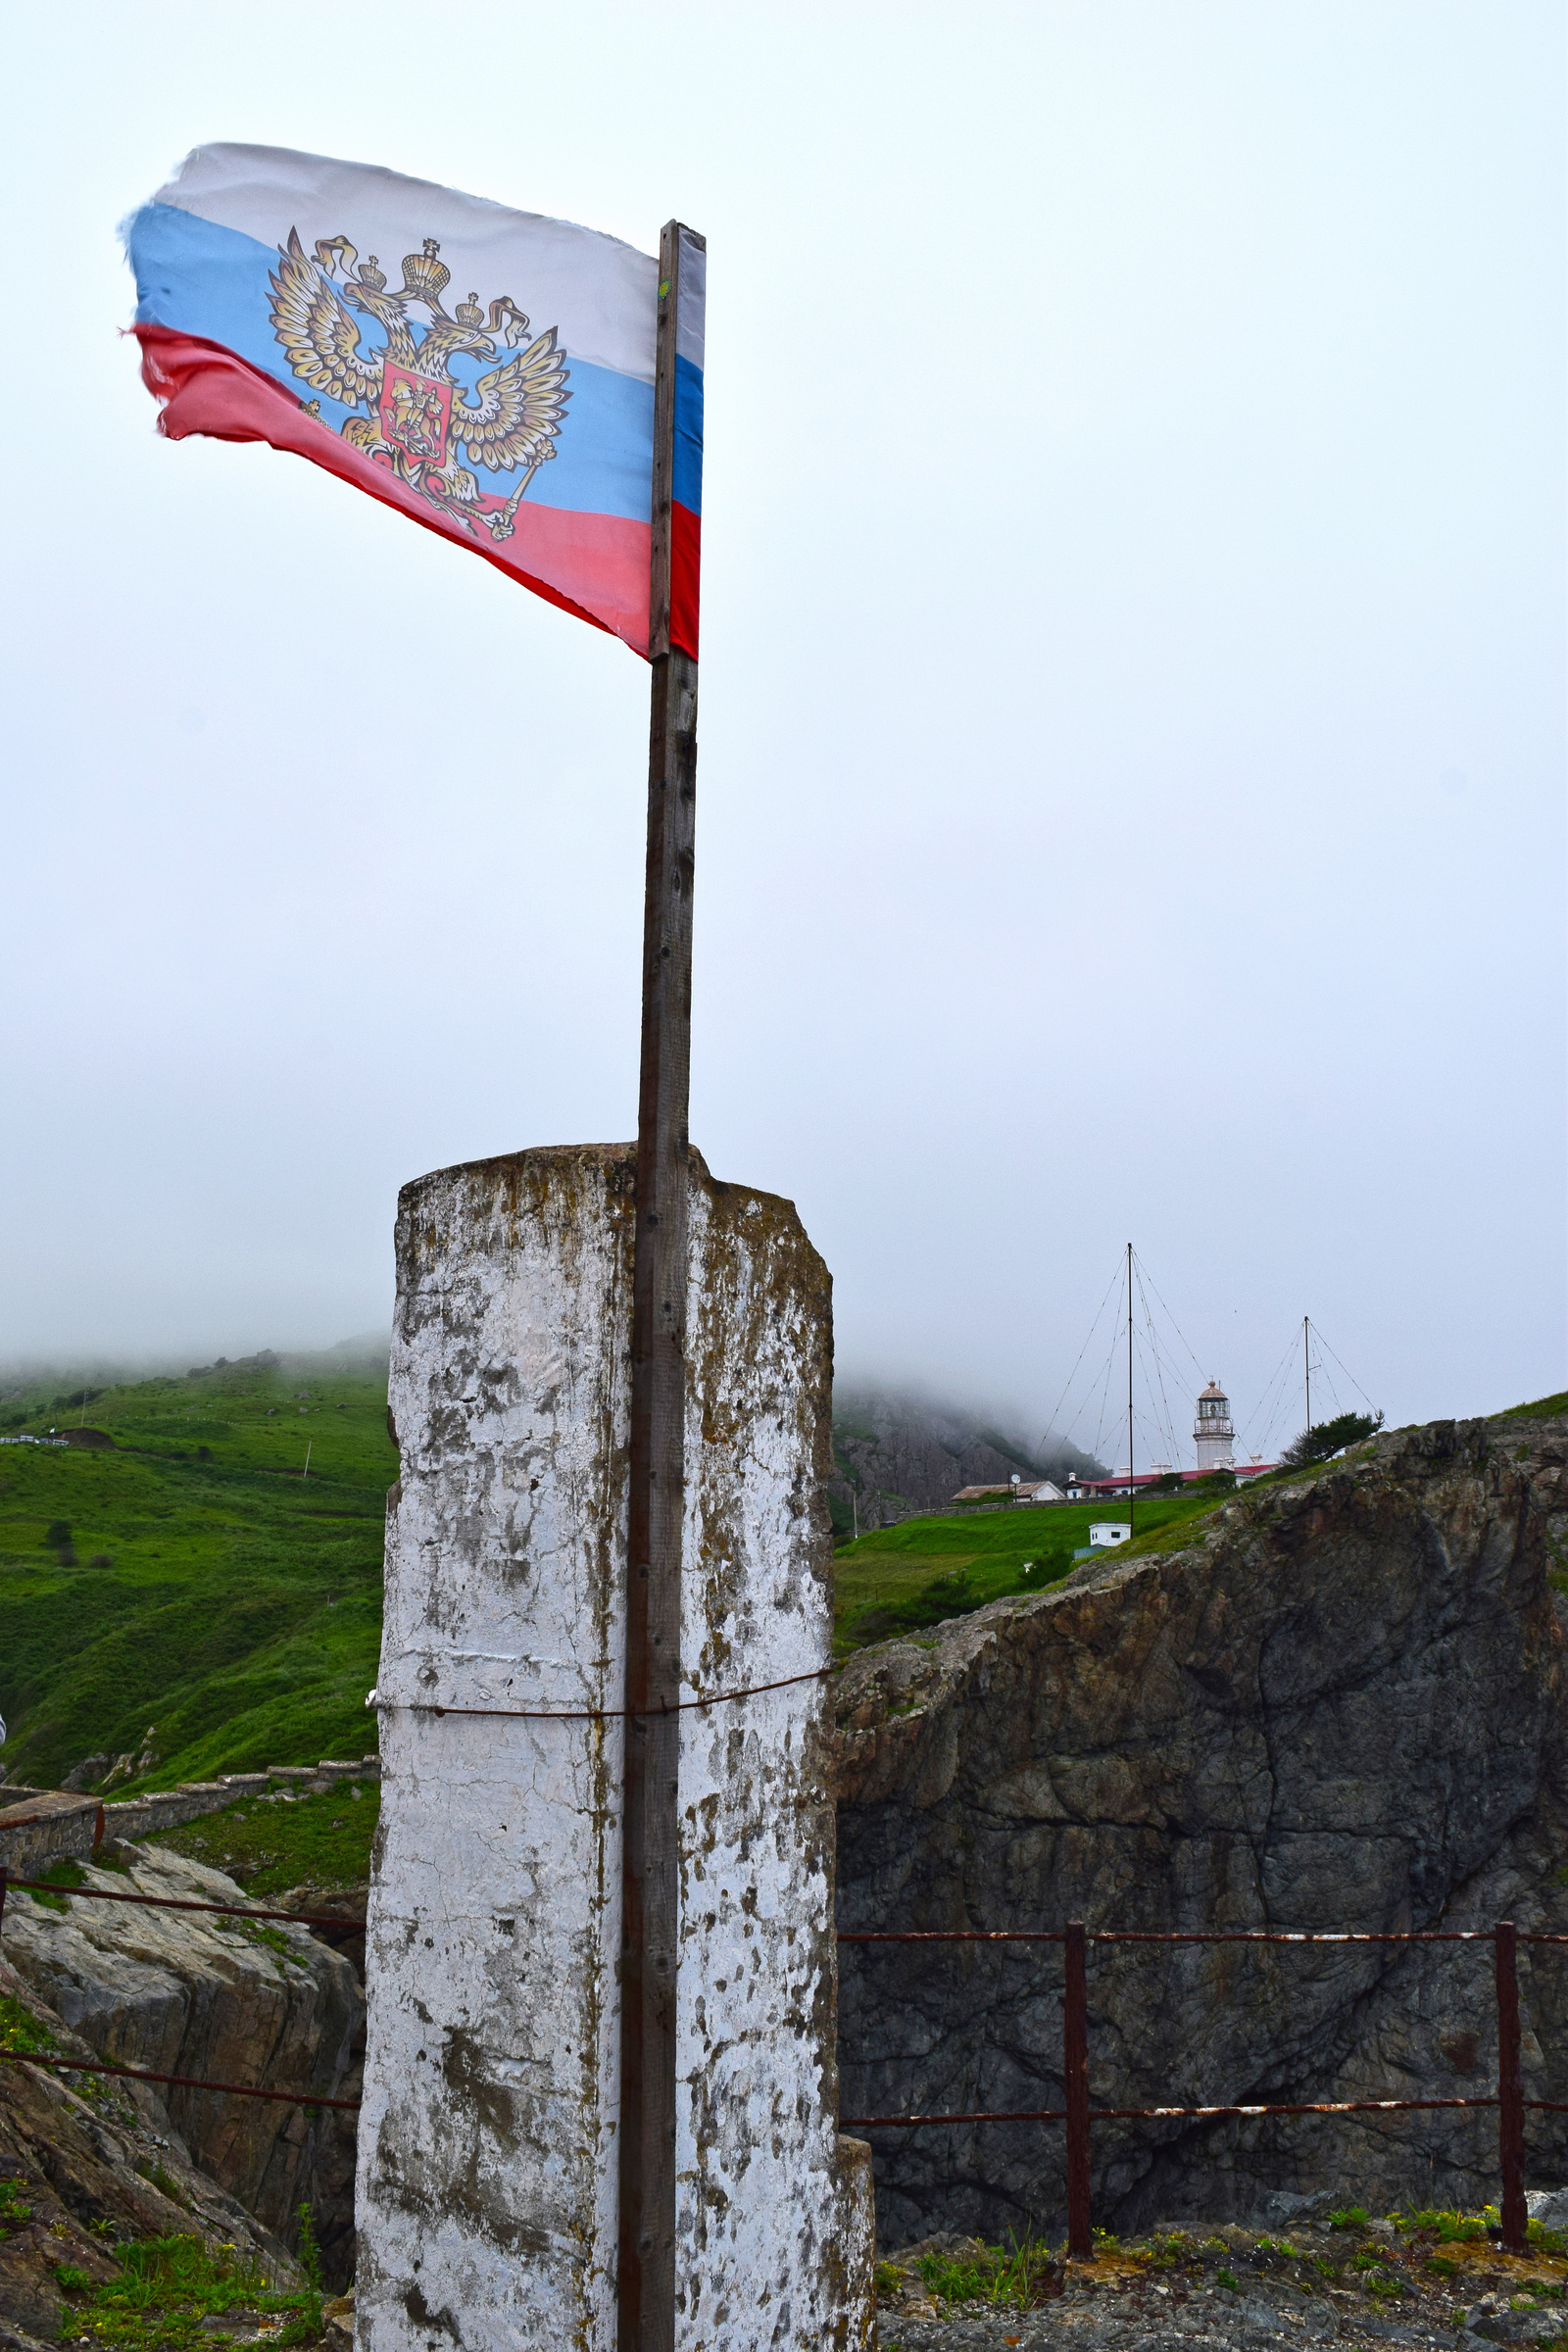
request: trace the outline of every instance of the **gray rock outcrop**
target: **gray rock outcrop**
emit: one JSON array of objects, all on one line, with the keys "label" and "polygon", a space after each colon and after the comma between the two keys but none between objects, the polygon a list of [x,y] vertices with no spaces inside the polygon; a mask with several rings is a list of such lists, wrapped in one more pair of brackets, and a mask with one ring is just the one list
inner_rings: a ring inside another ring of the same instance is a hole
[{"label": "gray rock outcrop", "polygon": [[[364,2039],[364,1997],[354,1967],[304,1928],[116,1903],[69,1900],[65,1911],[13,1890],[3,1913],[4,1957],[32,1990],[96,2053],[111,2063],[213,2081],[312,2092],[320,2097],[355,2097]],[[352,2275],[353,2114],[172,2087],[163,2095],[173,2128],[194,2162],[285,2245],[297,2244],[299,2205],[310,2202],[329,2284]],[[224,1875],[166,1849],[129,1847],[129,1871],[85,1870],[85,1885],[177,1899],[245,1904],[244,1891]]]},{"label": "gray rock outcrop", "polygon": [[[1040,1598],[1013,1599],[853,1658],[840,1679],[839,1918],[844,1929],[1057,1928],[1074,1916],[1100,1930],[1455,1930],[1512,1917],[1521,1930],[1568,1931],[1568,1747],[1560,1584],[1568,1584],[1568,1421],[1527,1421],[1396,1432],[1295,1483],[1236,1499],[1184,1548],[1095,1563]],[[1093,1945],[1089,1957],[1090,2089],[1095,2106],[1491,2095],[1496,2071],[1491,1942],[1413,1945]],[[1095,2221],[1123,2231],[1165,2218],[1244,2216],[1334,2190],[1368,2206],[1479,2204],[1497,2195],[1494,2115],[1444,2113],[1207,2123],[1102,2122],[1094,2128]],[[1062,2106],[1059,1947],[847,1946],[842,1957],[840,2066],[845,2116]],[[874,2134],[882,2241],[895,2246],[939,2228],[999,2233],[1065,2225],[1060,2125],[941,2127]],[[1568,1948],[1521,1947],[1526,2096],[1568,2101]],[[1568,2182],[1568,2118],[1533,2114],[1528,2130],[1531,2185]]]},{"label": "gray rock outcrop", "polygon": [[[192,2163],[158,2095],[146,2087],[78,2074],[57,2075],[43,2062],[0,2064],[0,2342],[56,2341],[64,2320],[56,2266],[69,2265],[96,2283],[113,2276],[115,2239],[194,2232],[211,2247],[256,2256],[281,2289],[298,2284],[299,2275],[285,2249]],[[30,2034],[65,2056],[89,2058],[94,2054],[4,1961],[0,1961],[0,2001],[11,2026],[24,2019]]]}]

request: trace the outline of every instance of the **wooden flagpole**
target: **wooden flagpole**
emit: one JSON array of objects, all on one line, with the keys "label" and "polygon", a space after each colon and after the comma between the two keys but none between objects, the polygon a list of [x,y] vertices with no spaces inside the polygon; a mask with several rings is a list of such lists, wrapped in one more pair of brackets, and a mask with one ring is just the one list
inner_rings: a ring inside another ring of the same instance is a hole
[{"label": "wooden flagpole", "polygon": [[682,234],[702,251],[705,242],[672,221],[662,231],[655,403],[650,650],[652,677],[633,1308],[623,1836],[617,2352],[673,2352],[675,2312],[676,1945],[678,1919],[677,1788],[678,1715],[643,1712],[676,1706],[680,1695],[680,1575],[684,1474],[689,1080],[698,662],[669,642],[676,347]]}]

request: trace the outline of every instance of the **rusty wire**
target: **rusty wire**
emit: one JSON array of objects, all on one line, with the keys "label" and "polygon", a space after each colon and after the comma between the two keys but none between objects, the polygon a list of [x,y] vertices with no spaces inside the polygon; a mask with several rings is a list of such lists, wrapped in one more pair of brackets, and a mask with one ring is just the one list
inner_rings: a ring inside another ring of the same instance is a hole
[{"label": "rusty wire", "polygon": [[1065,2120],[1065,2110],[1041,2110],[1008,2112],[984,2111],[964,2113],[880,2117],[840,2117],[840,2129],[900,2128],[928,2125],[953,2125],[978,2123],[1025,2123]]},{"label": "rusty wire", "polygon": [[[1264,1943],[1293,1944],[1331,1943],[1489,1942],[1494,1940],[1494,1930],[1433,1932],[1297,1932],[1242,1931],[1187,1932],[1087,1931],[1085,1941],[1093,1943]],[[842,1943],[1028,1942],[1065,1942],[1063,1931],[907,1931],[904,1932],[839,1932],[837,1940]],[[1568,1936],[1521,1934],[1520,1940],[1568,1943]]]},{"label": "rusty wire", "polygon": [[95,2060],[76,2060],[45,2052],[26,2053],[0,2051],[0,2061],[70,2070],[234,2095],[255,2097],[276,2102],[358,2111],[362,2101],[337,2098],[308,2091],[282,2091],[134,2069]]},{"label": "rusty wire", "polygon": [[[1259,2116],[1497,2108],[1495,2097],[1424,2100],[1355,2100],[1332,2102],[1266,2102],[1223,2105],[1090,2108],[1089,2121],[1247,2118]],[[841,2129],[901,2128],[977,2123],[1013,2123],[1065,2120],[1066,2110],[986,2111],[945,2114],[841,2118]],[[1550,2102],[1525,2102],[1533,2106],[1551,2106]]]},{"label": "rusty wire", "polygon": [[953,1931],[949,1932],[873,1933],[840,1932],[837,1938],[840,1943],[970,1942],[1062,1943],[1065,1939],[1062,1932],[984,1931]]},{"label": "rusty wire", "polygon": [[442,1716],[455,1715],[488,1718],[564,1722],[655,1719],[685,1711],[699,1710],[831,1677],[838,1669],[832,1665],[769,1683],[648,1708],[593,1708],[577,1710],[547,1710],[447,1706],[416,1700],[384,1699],[374,1692],[371,1702],[377,1712],[398,1710]]},{"label": "rusty wire", "polygon": [[179,1898],[160,1898],[125,1891],[13,1879],[0,1870],[0,1906],[10,1891],[24,1891],[58,1898],[100,1899],[150,1907],[216,1914],[255,1920],[275,1921],[357,1934],[364,1932],[364,1923],[351,1917],[306,1914],[278,1910],[202,1902]]}]

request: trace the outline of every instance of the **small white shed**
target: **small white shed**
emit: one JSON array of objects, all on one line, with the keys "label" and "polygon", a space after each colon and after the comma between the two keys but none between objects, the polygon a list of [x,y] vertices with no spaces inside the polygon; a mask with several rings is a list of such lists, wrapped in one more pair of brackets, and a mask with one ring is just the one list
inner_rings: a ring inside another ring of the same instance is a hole
[{"label": "small white shed", "polygon": [[1109,1547],[1128,1542],[1132,1531],[1126,1522],[1094,1522],[1089,1527],[1089,1541],[1092,1547]]}]

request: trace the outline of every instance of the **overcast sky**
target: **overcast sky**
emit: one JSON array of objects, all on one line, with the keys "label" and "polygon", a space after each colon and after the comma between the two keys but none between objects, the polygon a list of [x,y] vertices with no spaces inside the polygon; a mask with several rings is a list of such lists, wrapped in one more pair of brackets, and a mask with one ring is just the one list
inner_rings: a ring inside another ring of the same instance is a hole
[{"label": "overcast sky", "polygon": [[1030,7],[487,5],[233,5],[9,10],[7,760],[0,1355],[224,1350],[327,1343],[389,1320],[396,1188],[431,1167],[524,1145],[628,1137],[634,1124],[647,669],[624,649],[310,466],[258,447],[160,442],[137,370],[117,224],[198,141],[264,141],[372,162],[611,231],[648,250],[671,214],[707,232],[710,256],[693,1133],[716,1173],[792,1196],[836,1276],[839,1362],[1046,1415],[1130,1237],[1199,1357],[1248,1413],[1306,1311],[1391,1420],[1489,1409],[1564,1385],[1563,18],[1557,0],[1038,0]]}]

